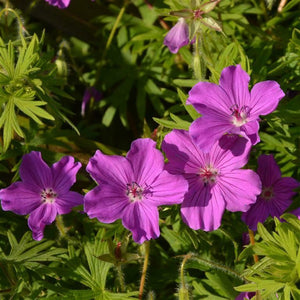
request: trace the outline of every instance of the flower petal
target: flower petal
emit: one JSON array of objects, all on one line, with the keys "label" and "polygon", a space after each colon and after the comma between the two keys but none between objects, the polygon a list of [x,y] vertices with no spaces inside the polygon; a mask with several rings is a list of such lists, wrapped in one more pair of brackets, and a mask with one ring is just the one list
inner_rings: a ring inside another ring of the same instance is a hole
[{"label": "flower petal", "polygon": [[221,195],[219,194],[218,187],[210,188],[208,186],[204,186],[202,182],[199,181],[199,178],[195,177],[189,180],[190,187],[188,192],[185,197],[185,199],[181,206],[181,213],[183,221],[191,228],[195,230],[201,229],[206,231],[210,231],[215,230],[221,225],[221,221],[225,208],[225,203]]},{"label": "flower petal", "polygon": [[230,132],[235,127],[230,123],[229,119],[225,116],[217,113],[213,116],[207,114],[195,120],[191,125],[189,129],[189,132],[195,144],[204,152],[209,152],[215,142],[219,139],[226,133]]},{"label": "flower petal", "polygon": [[226,209],[233,212],[238,211],[244,212],[248,210],[250,205],[256,201],[257,197],[261,192],[261,182],[258,175],[254,171],[242,169],[243,170],[233,170],[229,173],[227,173],[220,177],[218,181],[218,186],[220,187],[220,191],[226,203]]},{"label": "flower petal", "polygon": [[188,184],[184,177],[180,175],[171,175],[168,171],[163,171],[158,177],[152,184],[150,190],[149,197],[146,193],[146,198],[144,202],[150,203],[154,206],[165,205],[169,205],[182,203],[184,196],[188,189]]},{"label": "flower petal", "polygon": [[221,110],[224,113],[230,117],[231,113],[230,108],[235,104],[233,99],[229,98],[225,91],[219,86],[213,83],[205,82],[198,82],[189,92],[189,96],[185,104],[192,104],[198,112],[202,114],[205,112],[205,108],[213,109],[217,111]]},{"label": "flower petal", "polygon": [[122,220],[123,226],[132,232],[133,238],[134,241],[141,244],[146,240],[154,239],[158,238],[160,234],[159,225],[159,216],[158,211],[156,207],[144,204],[143,201],[137,201],[130,204],[126,209],[123,216]]},{"label": "flower petal", "polygon": [[43,160],[40,152],[33,151],[28,154],[24,155],[20,168],[20,176],[22,180],[27,187],[39,193],[43,188],[50,188],[52,184],[52,177],[51,170],[47,164]]},{"label": "flower petal", "polygon": [[115,189],[114,186],[108,185],[102,185],[93,189],[85,195],[84,200],[84,210],[90,218],[97,218],[100,222],[107,223],[111,223],[118,219],[121,219],[124,213],[125,208],[130,204],[129,200],[125,193],[126,186],[123,190]]},{"label": "flower petal", "polygon": [[133,177],[133,173],[132,168],[129,162],[125,157],[113,155],[104,155],[101,151],[97,150],[94,156],[90,159],[86,169],[93,178],[99,183],[106,183],[113,184],[122,188],[126,184],[134,180]]},{"label": "flower petal", "polygon": [[51,187],[55,190],[55,192],[59,194],[68,192],[70,188],[76,181],[76,175],[78,171],[81,167],[81,163],[77,162],[75,164],[74,159],[74,158],[70,156],[65,156],[59,161],[53,164],[53,166],[51,167],[53,182]]},{"label": "flower petal", "polygon": [[258,134],[259,128],[259,124],[258,120],[254,120],[247,123],[241,127],[241,130],[244,131],[249,138],[252,144],[253,145],[258,144],[256,143],[260,142],[260,138]]},{"label": "flower petal", "polygon": [[57,213],[57,211],[55,205],[48,203],[46,203],[40,206],[31,213],[28,219],[28,223],[29,227],[32,231],[33,239],[37,240],[38,241],[42,239],[45,226],[50,224],[55,220]]},{"label": "flower petal", "polygon": [[206,156],[193,142],[188,132],[183,130],[171,130],[173,131],[166,135],[162,143],[162,149],[166,154],[169,161],[166,165],[166,169],[173,174],[194,173],[198,173],[200,168],[204,166],[206,160]]},{"label": "flower petal", "polygon": [[279,102],[285,95],[276,81],[264,81],[258,83],[254,85],[251,91],[251,102],[250,107],[252,108],[250,112],[251,116],[267,115],[268,114],[275,110]]},{"label": "flower petal", "polygon": [[247,138],[239,136],[235,134],[228,134],[222,136],[219,141],[214,144],[211,150],[210,155],[210,163],[216,168],[221,170],[222,174],[226,174],[232,170],[243,167],[248,161],[248,157],[251,147],[251,143]]},{"label": "flower petal", "polygon": [[249,210],[243,213],[241,218],[248,226],[251,230],[256,231],[258,222],[263,223],[264,223],[270,214],[269,204],[263,199],[259,197],[258,197],[256,202],[252,205],[250,206]]},{"label": "flower petal", "polygon": [[261,179],[263,186],[269,187],[273,185],[275,182],[281,178],[281,171],[274,158],[273,155],[261,155],[258,159],[258,167],[257,172],[259,175]]},{"label": "flower petal", "polygon": [[249,106],[250,96],[248,87],[250,79],[250,76],[242,69],[240,65],[235,66],[231,66],[224,68],[221,74],[219,85],[227,94],[232,103],[237,105],[239,107],[245,106]]},{"label": "flower petal", "polygon": [[6,211],[12,211],[17,214],[24,215],[31,213],[34,210],[41,204],[41,195],[27,188],[27,185],[22,182],[15,182],[7,188],[0,190],[0,196],[2,209]]},{"label": "flower petal", "polygon": [[55,205],[57,209],[58,214],[65,214],[69,213],[72,209],[74,207],[83,204],[83,195],[82,195],[76,192],[70,191],[68,192],[57,196],[59,197],[55,199]]},{"label": "flower petal", "polygon": [[156,149],[156,143],[152,140],[148,138],[142,138],[136,140],[132,142],[131,147],[126,157],[131,163],[134,174],[134,180],[141,186],[147,185],[151,185],[154,180],[158,177],[163,170],[164,166],[164,158],[161,152]]},{"label": "flower petal", "polygon": [[184,18],[179,18],[178,22],[173,26],[165,37],[164,40],[163,44],[168,47],[170,52],[174,54],[176,54],[180,48],[188,44],[189,42],[189,31],[187,23],[186,23]]}]

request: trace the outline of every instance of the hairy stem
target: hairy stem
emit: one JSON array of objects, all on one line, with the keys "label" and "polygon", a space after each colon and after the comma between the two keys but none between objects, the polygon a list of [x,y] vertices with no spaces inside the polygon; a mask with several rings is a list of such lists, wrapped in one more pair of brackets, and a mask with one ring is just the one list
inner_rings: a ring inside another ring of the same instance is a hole
[{"label": "hairy stem", "polygon": [[141,278],[139,290],[139,299],[142,299],[144,288],[146,276],[149,261],[150,245],[150,241],[146,241],[144,242],[145,252],[144,261]]},{"label": "hairy stem", "polygon": [[184,268],[187,261],[189,259],[192,257],[192,254],[188,254],[186,255],[185,255],[180,267],[180,276],[181,286],[179,290],[179,300],[189,300],[189,295],[188,290],[186,286],[184,275]]},{"label": "hairy stem", "polygon": [[[251,229],[248,229],[249,232],[250,244],[253,245],[255,244],[254,233]],[[253,258],[255,263],[257,263],[259,260],[258,256],[255,254],[254,253]]]}]

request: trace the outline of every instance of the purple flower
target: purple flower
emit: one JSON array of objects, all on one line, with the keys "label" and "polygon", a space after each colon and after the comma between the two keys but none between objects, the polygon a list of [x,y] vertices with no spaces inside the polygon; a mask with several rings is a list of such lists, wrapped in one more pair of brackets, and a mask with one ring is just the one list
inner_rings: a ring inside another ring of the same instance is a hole
[{"label": "purple flower", "polygon": [[248,161],[248,154],[251,146],[248,139],[234,135],[225,135],[216,143],[213,146],[210,153],[204,153],[194,144],[187,131],[178,130],[174,130],[166,136],[163,142],[162,147],[169,161],[165,168],[171,173],[183,175],[187,180],[189,184],[189,189],[184,198],[181,208],[181,212],[183,220],[189,227],[196,230],[201,229],[208,231],[217,229],[221,224],[222,215],[225,209],[233,212],[238,211],[246,211],[252,203],[256,200],[256,196],[261,192],[261,183],[258,176],[254,171],[241,169]]},{"label": "purple flower", "polygon": [[84,116],[85,114],[86,106],[89,101],[90,101],[93,97],[95,101],[100,101],[102,97],[102,94],[94,87],[90,87],[85,90],[84,95],[82,101],[81,111],[81,115]]},{"label": "purple flower", "polygon": [[28,154],[24,155],[20,168],[20,176],[22,180],[14,183],[7,188],[0,190],[0,197],[3,210],[8,211],[12,211],[17,214],[24,215],[30,214],[28,221],[28,226],[32,231],[34,240],[41,240],[43,236],[44,227],[54,221],[57,214],[65,214],[70,212],[73,207],[83,203],[83,196],[76,192],[69,191],[70,187],[76,182],[76,175],[81,166],[80,162],[74,163],[74,158],[70,156],[63,157],[60,161],[53,164],[51,168],[43,161],[40,152],[33,151]]},{"label": "purple flower", "polygon": [[173,26],[165,37],[163,42],[165,46],[167,46],[172,53],[176,54],[180,48],[184,46],[189,44],[189,29],[187,23],[186,23],[184,18],[179,18],[177,23]]},{"label": "purple flower", "polygon": [[256,295],[256,293],[254,292],[243,292],[239,294],[235,299],[235,300],[239,300],[250,299]]},{"label": "purple flower", "polygon": [[129,151],[126,157],[116,156],[108,156],[103,154],[98,150],[88,163],[87,170],[99,185],[84,196],[84,209],[91,218],[97,217],[100,222],[107,223],[111,223],[118,219],[122,219],[123,226],[132,232],[134,241],[138,243],[142,243],[146,240],[157,238],[160,234],[159,225],[159,216],[157,207],[161,205],[169,205],[181,203],[184,195],[187,190],[187,183],[182,176],[170,175],[164,168],[164,158],[161,152],[155,148],[155,142],[150,139],[138,139],[133,142]]},{"label": "purple flower", "polygon": [[63,9],[69,6],[70,2],[70,0],[44,0],[47,2],[51,5],[56,6],[61,9]]},{"label": "purple flower", "polygon": [[243,134],[249,137],[253,145],[260,141],[258,134],[259,126],[259,115],[266,115],[275,110],[279,102],[285,95],[276,81],[265,81],[255,84],[250,93],[248,89],[248,85],[250,78],[248,74],[242,69],[240,65],[235,66],[230,66],[224,69],[221,74],[219,85],[207,82],[199,82],[190,90],[187,104],[192,104],[198,112],[202,114],[202,117],[198,118],[191,124],[189,132],[193,140],[203,151],[208,152],[216,141],[225,133]]},{"label": "purple flower", "polygon": [[257,197],[257,201],[252,205],[249,210],[242,215],[242,220],[248,225],[251,230],[256,230],[258,222],[264,223],[268,216],[275,217],[275,216],[279,218],[292,203],[292,198],[296,193],[292,191],[300,185],[296,180],[290,177],[281,177],[280,169],[272,155],[261,155],[258,160],[258,167],[257,172],[260,177],[262,184],[262,193]]}]

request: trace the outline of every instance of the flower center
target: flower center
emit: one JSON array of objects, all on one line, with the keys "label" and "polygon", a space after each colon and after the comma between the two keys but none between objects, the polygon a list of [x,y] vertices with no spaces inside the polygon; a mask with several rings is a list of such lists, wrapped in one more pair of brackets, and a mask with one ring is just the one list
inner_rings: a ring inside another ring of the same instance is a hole
[{"label": "flower center", "polygon": [[57,195],[55,191],[54,192],[52,188],[46,188],[46,189],[44,188],[41,192],[41,194],[40,194],[42,202],[47,203],[53,203],[56,199]]},{"label": "flower center", "polygon": [[231,121],[236,127],[240,127],[248,122],[249,112],[249,108],[246,106],[239,107],[238,105],[235,105],[231,107],[230,110],[232,112],[231,117],[232,115]]},{"label": "flower center", "polygon": [[206,186],[206,184],[214,184],[216,181],[218,174],[217,168],[216,170],[215,168],[208,166],[205,167],[200,169],[199,173],[198,173],[200,177]]},{"label": "flower center", "polygon": [[263,187],[261,195],[260,195],[263,199],[268,201],[272,199],[274,195],[273,187],[271,186],[269,187]]},{"label": "flower center", "polygon": [[139,186],[136,182],[132,182],[127,184],[127,189],[126,193],[130,201],[133,202],[138,200],[142,200],[143,196],[143,192],[144,192],[143,188]]}]

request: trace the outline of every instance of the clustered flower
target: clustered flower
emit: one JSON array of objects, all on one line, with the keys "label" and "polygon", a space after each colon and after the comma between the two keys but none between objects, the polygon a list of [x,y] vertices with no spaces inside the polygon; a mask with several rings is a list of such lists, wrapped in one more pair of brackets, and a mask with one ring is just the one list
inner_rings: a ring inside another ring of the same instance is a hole
[{"label": "clustered flower", "polygon": [[[82,205],[90,218],[96,218],[101,222],[109,224],[121,218],[123,226],[132,232],[133,241],[139,243],[160,237],[158,206],[181,204],[181,215],[184,222],[192,229],[210,231],[220,227],[224,211],[243,212],[242,219],[252,230],[256,230],[257,222],[264,222],[269,215],[279,217],[290,205],[295,194],[293,190],[300,185],[295,179],[288,177],[281,177],[281,172],[272,155],[261,155],[258,160],[258,172],[242,168],[247,164],[251,147],[259,142],[259,116],[268,114],[275,110],[284,94],[276,81],[266,81],[257,83],[249,93],[248,84],[250,79],[247,73],[239,65],[225,68],[222,72],[219,85],[201,81],[193,87],[189,93],[187,104],[191,104],[203,115],[193,122],[188,131],[174,130],[165,136],[161,147],[169,161],[165,163],[163,154],[156,148],[156,143],[149,138],[138,139],[133,142],[126,156],[106,155],[98,150],[87,165],[87,171],[98,185],[84,196],[69,190],[76,180],[76,175],[82,164],[75,163],[73,157],[66,156],[50,167],[42,160],[41,153],[34,151],[24,156],[20,168],[20,176],[21,180],[0,191],[0,196],[2,208],[23,215],[29,214],[28,225],[32,231],[34,240],[42,240],[45,226],[52,223],[57,215],[69,213],[74,206]],[[99,96],[98,92],[94,88],[86,91],[86,99]]]}]

